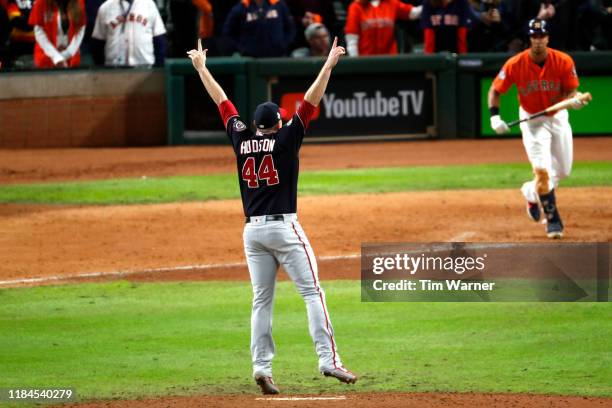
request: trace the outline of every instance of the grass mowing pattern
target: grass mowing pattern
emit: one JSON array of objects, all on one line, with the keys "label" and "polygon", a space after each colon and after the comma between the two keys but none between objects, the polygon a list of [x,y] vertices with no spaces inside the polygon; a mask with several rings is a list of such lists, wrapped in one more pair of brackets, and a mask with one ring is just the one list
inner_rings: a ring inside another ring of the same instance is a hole
[{"label": "grass mowing pattern", "polygon": [[[105,205],[118,204],[138,204],[211,200],[240,198],[236,174],[220,174],[218,175],[167,177],[138,179],[123,179],[83,182],[10,185],[0,187],[0,203],[71,204]],[[331,171],[301,172],[299,184],[300,195],[313,195],[393,192],[423,190],[517,188],[532,176],[529,163],[516,164],[495,164],[463,166],[384,168],[355,169]],[[612,186],[612,162],[577,162],[571,176],[562,182],[562,186]]]},{"label": "grass mowing pattern", "polygon": [[[522,392],[601,396],[612,396],[612,358],[610,350],[612,303],[361,303],[359,281],[324,281],[341,356],[348,366],[363,377],[353,388],[318,375],[316,358],[308,332],[304,305],[291,282],[278,282],[275,309],[274,332],[277,348],[274,370],[277,382],[285,393],[392,391]],[[2,364],[2,386],[75,386],[81,399],[209,393],[258,393],[250,377],[249,332],[251,291],[249,282],[129,283],[107,283],[0,290],[0,360]]]}]

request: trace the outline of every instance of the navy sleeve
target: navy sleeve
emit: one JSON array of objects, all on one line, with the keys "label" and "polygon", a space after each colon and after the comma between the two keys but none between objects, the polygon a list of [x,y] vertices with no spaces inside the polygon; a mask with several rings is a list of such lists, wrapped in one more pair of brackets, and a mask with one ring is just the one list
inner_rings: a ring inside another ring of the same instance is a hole
[{"label": "navy sleeve", "polygon": [[238,116],[233,116],[228,120],[226,130],[228,136],[235,152],[238,155],[240,147],[240,143],[243,139],[247,139],[250,135],[250,131],[242,119]]},{"label": "navy sleeve", "polygon": [[162,34],[157,36],[153,37],[154,52],[155,56],[155,60],[154,67],[160,67],[164,66],[166,53],[167,44],[166,39],[166,34]]},{"label": "navy sleeve", "polygon": [[105,41],[100,40],[92,37],[90,45],[91,53],[93,60],[96,65],[105,65]]}]

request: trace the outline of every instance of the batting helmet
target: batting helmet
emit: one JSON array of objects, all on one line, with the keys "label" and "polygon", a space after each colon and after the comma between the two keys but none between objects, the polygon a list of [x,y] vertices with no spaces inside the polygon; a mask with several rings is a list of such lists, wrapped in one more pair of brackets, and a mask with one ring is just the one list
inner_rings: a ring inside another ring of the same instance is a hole
[{"label": "batting helmet", "polygon": [[547,24],[545,20],[537,19],[533,19],[529,21],[528,26],[528,30],[527,32],[529,36],[540,34],[538,35],[548,35],[549,33],[547,28]]}]

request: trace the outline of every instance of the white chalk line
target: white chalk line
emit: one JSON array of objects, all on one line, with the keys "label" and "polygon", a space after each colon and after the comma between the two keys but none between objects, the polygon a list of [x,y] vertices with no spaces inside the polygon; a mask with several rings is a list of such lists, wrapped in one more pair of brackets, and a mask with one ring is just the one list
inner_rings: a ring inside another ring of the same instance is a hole
[{"label": "white chalk line", "polygon": [[[192,265],[175,266],[169,267],[152,268],[139,270],[125,270],[98,272],[82,273],[67,275],[59,275],[43,277],[24,278],[0,281],[0,286],[6,286],[36,283],[43,283],[57,281],[62,281],[80,279],[107,277],[114,277],[127,276],[139,274],[153,274],[157,273],[212,269],[238,267],[247,267],[246,262],[237,262],[233,263],[223,263]],[[360,257],[360,254],[349,254],[347,255],[322,256],[317,259],[320,261],[330,261],[348,259],[355,259]]]},{"label": "white chalk line", "polygon": [[263,397],[255,398],[255,400],[264,401],[299,401],[330,400],[347,400],[346,396],[335,396],[333,397]]},{"label": "white chalk line", "polygon": [[[37,283],[59,282],[64,281],[93,278],[110,277],[118,277],[142,274],[153,274],[158,273],[197,270],[238,267],[246,267],[246,262],[238,262],[234,263],[224,263],[178,266],[154,268],[138,270],[125,270],[100,272],[82,273],[67,275],[61,275],[42,277],[24,278],[0,281],[0,286],[10,286]],[[489,243],[487,244],[470,244],[470,249],[509,248],[518,245],[514,243]],[[360,258],[361,254],[349,254],[343,255],[322,256],[317,259],[320,261],[329,261]],[[447,248],[435,245],[428,251],[434,251]],[[385,255],[391,255],[395,253],[377,253],[378,256]]]},{"label": "white chalk line", "polygon": [[449,239],[449,242],[463,242],[467,239],[477,236],[477,233],[473,231],[465,231],[456,235],[455,235]]}]

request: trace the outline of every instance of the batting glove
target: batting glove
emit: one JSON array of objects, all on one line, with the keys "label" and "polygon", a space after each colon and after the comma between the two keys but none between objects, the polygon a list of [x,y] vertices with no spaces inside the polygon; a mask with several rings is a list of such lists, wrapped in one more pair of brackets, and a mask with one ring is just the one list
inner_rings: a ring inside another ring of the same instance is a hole
[{"label": "batting glove", "polygon": [[500,115],[493,115],[495,116],[491,116],[490,120],[491,128],[499,135],[503,134],[508,133],[510,132],[510,128],[508,126],[506,122],[501,119]]},{"label": "batting glove", "polygon": [[588,104],[588,101],[582,101],[578,99],[582,94],[583,93],[577,92],[573,98],[571,99],[571,103],[570,107],[575,110],[579,110],[581,109]]}]

